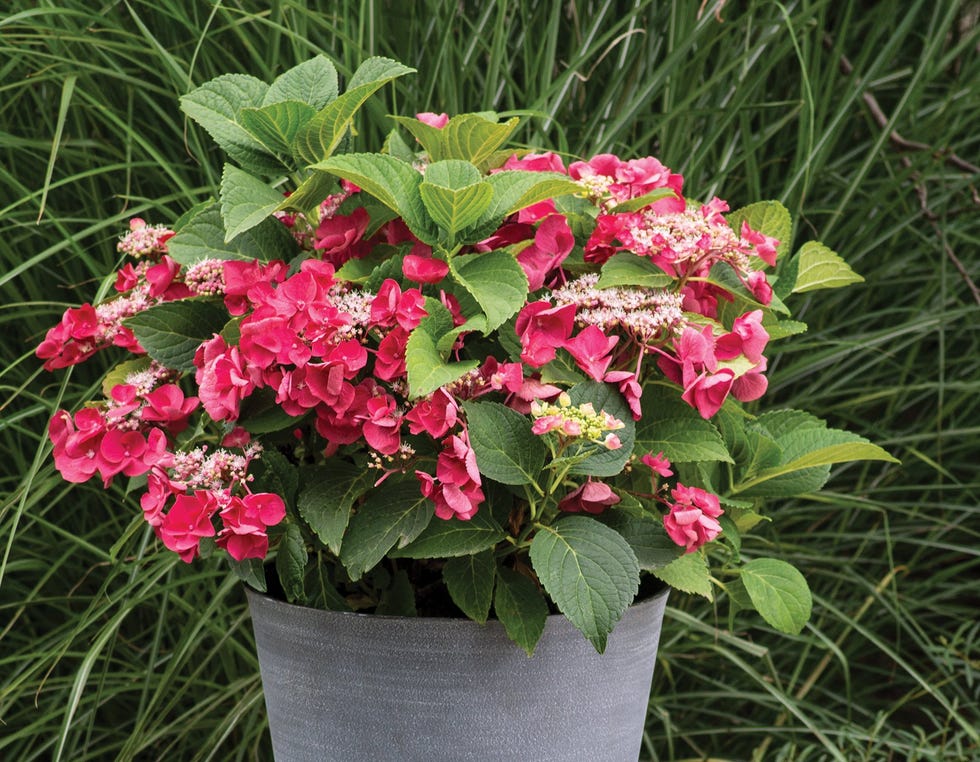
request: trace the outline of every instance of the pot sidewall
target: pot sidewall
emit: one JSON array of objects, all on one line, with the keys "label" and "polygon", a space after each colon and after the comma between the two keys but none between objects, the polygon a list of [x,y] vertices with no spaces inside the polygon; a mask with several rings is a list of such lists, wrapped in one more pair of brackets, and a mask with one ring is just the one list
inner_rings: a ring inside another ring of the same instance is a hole
[{"label": "pot sidewall", "polygon": [[481,625],[465,619],[391,617],[317,610],[289,604],[247,589],[275,755],[279,762],[298,760],[521,760],[637,760],[668,591],[630,607],[609,637],[605,653],[601,655],[563,616],[550,616],[533,658],[511,642],[499,621]]}]

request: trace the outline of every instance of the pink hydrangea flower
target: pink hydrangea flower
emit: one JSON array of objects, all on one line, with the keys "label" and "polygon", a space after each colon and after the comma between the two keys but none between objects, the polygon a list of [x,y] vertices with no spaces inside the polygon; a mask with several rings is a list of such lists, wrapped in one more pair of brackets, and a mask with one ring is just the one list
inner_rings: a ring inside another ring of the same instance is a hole
[{"label": "pink hydrangea flower", "polygon": [[585,512],[596,515],[602,513],[608,506],[618,504],[622,499],[613,492],[609,485],[603,482],[589,480],[565,496],[558,504],[559,510],[566,512]]},{"label": "pink hydrangea flower", "polygon": [[420,121],[434,128],[441,129],[447,125],[449,120],[448,114],[444,113],[424,112],[416,113],[416,118]]},{"label": "pink hydrangea flower", "polygon": [[668,536],[678,545],[685,547],[685,552],[690,553],[716,538],[723,531],[717,519],[723,513],[717,496],[695,487],[687,487],[680,483],[670,492],[675,502],[668,505],[670,510],[663,520]]}]

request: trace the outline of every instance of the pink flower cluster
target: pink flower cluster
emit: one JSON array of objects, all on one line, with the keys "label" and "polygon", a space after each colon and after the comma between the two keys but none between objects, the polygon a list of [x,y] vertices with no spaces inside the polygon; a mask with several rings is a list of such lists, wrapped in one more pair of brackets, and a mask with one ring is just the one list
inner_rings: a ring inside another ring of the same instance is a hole
[{"label": "pink flower cluster", "polygon": [[[706,418],[716,414],[730,393],[744,402],[764,393],[768,335],[759,309],[744,313],[727,330],[718,319],[718,300],[733,297],[711,274],[716,265],[730,266],[756,301],[767,305],[772,295],[762,267],[774,264],[777,242],[743,224],[737,234],[725,222],[726,203],[716,199],[695,209],[681,195],[683,179],[652,157],[623,161],[607,153],[566,167],[554,153],[514,156],[498,170],[558,172],[574,180],[597,209],[594,230],[579,250],[589,271],[572,279],[564,264],[578,245],[569,220],[549,198],[510,215],[491,236],[457,253],[470,256],[503,249],[512,255],[527,277],[531,295],[513,318],[521,362],[484,355],[477,367],[422,398],[410,397],[406,359],[410,336],[435,307],[457,328],[465,324],[459,284],[447,283],[450,255],[417,241],[403,221],[394,218],[373,231],[368,210],[355,204],[359,189],[347,182],[309,215],[277,213],[306,254],[299,263],[204,260],[184,269],[167,254],[171,230],[135,219],[118,249],[139,259],[118,271],[113,299],[67,311],[36,351],[48,369],[73,365],[108,345],[144,354],[123,320],[160,303],[194,297],[224,300],[230,328],[201,342],[193,358],[194,397],[184,394],[192,380],[150,365],[113,387],[108,400],[73,415],[59,410],[49,426],[57,467],[69,481],[146,475],[147,489],[140,501],[145,517],[163,543],[188,561],[197,556],[206,537],[238,560],[264,557],[269,547],[268,530],[286,516],[282,497],[250,491],[249,466],[262,452],[241,426],[247,401],[258,393],[296,421],[298,442],[314,443],[328,459],[341,451],[366,453],[371,468],[413,476],[439,518],[471,519],[485,501],[484,485],[470,440],[462,402],[490,394],[531,420],[531,431],[562,448],[574,439],[618,450],[623,422],[587,404],[574,407],[542,369],[557,359],[589,379],[615,386],[639,421],[643,385],[653,367],[682,389],[682,398]],[[717,497],[678,483],[664,523],[670,536],[690,551],[719,534]],[[621,251],[645,258],[674,279],[674,288],[600,287],[600,267]],[[402,279],[388,278],[370,290],[337,277],[338,269],[383,245],[399,252]],[[609,483],[590,478],[570,482],[557,510],[599,513],[621,500]],[[670,464],[662,454],[641,459],[656,475],[671,476]],[[439,130],[448,123],[446,115],[421,114],[422,121]],[[449,352],[465,356],[467,332],[460,332]],[[198,409],[206,422],[178,439]]]},{"label": "pink flower cluster", "polygon": [[187,278],[181,272],[181,266],[167,255],[167,242],[175,233],[164,226],[149,226],[142,219],[134,218],[130,224],[130,230],[117,245],[118,251],[141,259],[136,264],[128,263],[118,271],[114,286],[119,295],[94,306],[87,304],[66,310],[60,322],[49,330],[36,351],[37,356],[45,361],[44,366],[47,370],[68,367],[82,362],[100,350],[110,346],[120,347],[135,354],[142,354],[143,350],[130,329],[123,324],[124,320],[157,304],[190,296],[207,295],[220,292],[220,283],[216,285],[213,260],[200,263]]},{"label": "pink flower cluster", "polygon": [[676,543],[684,547],[687,553],[693,552],[706,543],[716,538],[723,531],[717,519],[724,513],[720,506],[718,497],[699,488],[686,486],[679,483],[670,491],[674,502],[668,502],[669,511],[664,517],[664,525],[668,535]]}]

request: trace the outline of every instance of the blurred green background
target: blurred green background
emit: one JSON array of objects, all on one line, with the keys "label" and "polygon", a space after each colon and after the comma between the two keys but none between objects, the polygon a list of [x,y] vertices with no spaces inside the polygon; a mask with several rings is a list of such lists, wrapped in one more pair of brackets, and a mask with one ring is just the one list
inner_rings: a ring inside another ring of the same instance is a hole
[{"label": "blurred green background", "polygon": [[266,760],[271,758],[250,627],[240,586],[218,562],[184,566],[133,520],[139,506],[120,481],[106,493],[93,483],[70,489],[54,471],[44,432],[51,411],[92,397],[99,366],[45,374],[32,349],[68,306],[91,300],[117,262],[115,243],[131,215],[166,224],[213,191],[223,159],[178,109],[177,97],[222,72],[245,72],[266,79],[322,51],[347,74],[368,55],[386,55],[419,69],[370,101],[358,124],[357,146],[379,147],[391,112],[497,110],[525,114],[520,141],[584,158],[601,151],[656,156],[686,177],[685,192],[705,199],[716,193],[736,207],[760,199],[780,199],[797,218],[793,245],[819,238],[866,278],[862,285],[797,299],[794,310],[811,328],[781,345],[771,364],[771,396],[779,405],[802,407],[876,441],[903,461],[842,466],[822,494],[772,507],[776,526],[760,538],[805,571],[816,596],[813,623],[797,638],[781,636],[749,616],[729,625],[720,605],[673,596],[652,693],[643,760],[967,760],[980,758],[980,577],[978,273],[980,242],[980,2],[798,0],[719,3],[620,1],[515,2],[339,0],[331,3],[180,0],[13,0],[0,22],[0,756],[4,760]]}]

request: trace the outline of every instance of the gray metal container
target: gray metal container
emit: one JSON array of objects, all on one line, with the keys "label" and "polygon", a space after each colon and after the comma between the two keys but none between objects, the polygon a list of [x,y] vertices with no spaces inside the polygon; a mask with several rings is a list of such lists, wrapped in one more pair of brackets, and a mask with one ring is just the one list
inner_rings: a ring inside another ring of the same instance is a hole
[{"label": "gray metal container", "polygon": [[248,594],[274,751],[277,762],[336,760],[340,762],[504,760],[508,762],[571,761],[635,762],[639,754],[667,591],[631,607],[610,635],[605,653],[599,656],[588,641],[563,616],[551,616],[532,659],[510,641],[498,621],[480,625],[466,619],[393,617],[323,611],[292,605],[249,590]]}]

